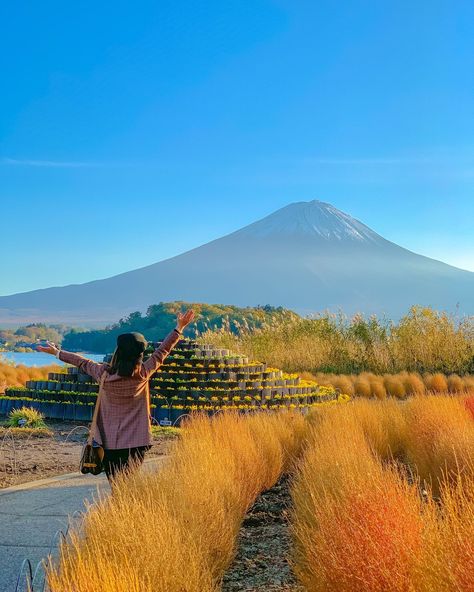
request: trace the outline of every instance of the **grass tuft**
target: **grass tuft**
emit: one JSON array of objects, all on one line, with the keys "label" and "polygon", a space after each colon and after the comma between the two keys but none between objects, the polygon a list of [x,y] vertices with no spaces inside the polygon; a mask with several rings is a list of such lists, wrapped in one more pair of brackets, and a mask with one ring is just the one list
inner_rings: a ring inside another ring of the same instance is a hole
[{"label": "grass tuft", "polygon": [[6,423],[7,426],[17,428],[26,427],[24,428],[46,429],[47,427],[44,421],[44,415],[35,409],[24,406],[19,409],[14,409],[10,411],[8,419]]}]

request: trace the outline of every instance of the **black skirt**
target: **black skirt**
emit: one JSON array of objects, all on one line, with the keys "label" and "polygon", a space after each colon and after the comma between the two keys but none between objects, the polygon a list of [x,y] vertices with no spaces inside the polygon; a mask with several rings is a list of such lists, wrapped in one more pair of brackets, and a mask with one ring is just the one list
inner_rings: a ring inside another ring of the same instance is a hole
[{"label": "black skirt", "polygon": [[103,466],[108,479],[115,477],[118,472],[125,470],[129,467],[131,460],[135,466],[143,463],[146,451],[152,447],[150,446],[142,446],[138,447],[123,449],[105,449],[104,452]]}]

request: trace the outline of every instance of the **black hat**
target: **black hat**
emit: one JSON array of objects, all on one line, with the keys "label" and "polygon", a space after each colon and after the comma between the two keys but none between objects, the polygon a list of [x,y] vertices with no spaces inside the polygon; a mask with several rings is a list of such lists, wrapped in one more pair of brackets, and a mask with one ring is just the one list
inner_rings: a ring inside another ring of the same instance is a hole
[{"label": "black hat", "polygon": [[134,355],[138,356],[143,353],[146,349],[148,344],[145,338],[141,333],[136,332],[127,333],[121,334],[117,337],[117,346],[124,354],[132,356]]}]

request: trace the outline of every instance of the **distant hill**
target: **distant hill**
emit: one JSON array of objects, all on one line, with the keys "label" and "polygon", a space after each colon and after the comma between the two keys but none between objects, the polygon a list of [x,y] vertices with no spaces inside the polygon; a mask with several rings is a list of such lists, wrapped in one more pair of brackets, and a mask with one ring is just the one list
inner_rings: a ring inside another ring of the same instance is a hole
[{"label": "distant hill", "polygon": [[137,310],[144,312],[151,302],[183,300],[202,302],[222,302],[242,306],[254,306],[264,303],[287,308],[303,314],[324,310],[336,311],[341,309],[348,315],[358,312],[398,318],[414,304],[453,311],[459,303],[460,311],[474,315],[474,274],[414,253],[388,241],[360,222],[330,205],[319,201],[292,203],[256,222],[233,233],[172,258],[103,280],[0,297],[0,326],[38,321],[52,323],[62,322],[72,325],[103,325]]},{"label": "distant hill", "polygon": [[176,316],[178,312],[190,307],[196,311],[196,320],[186,331],[187,335],[193,337],[209,329],[216,330],[224,328],[237,333],[299,317],[289,310],[267,306],[252,308],[241,308],[233,306],[213,305],[198,303],[172,302],[149,306],[146,315],[136,312],[131,314],[105,329],[79,332],[73,330],[65,335],[61,345],[65,350],[105,353],[111,352],[115,348],[117,335],[121,333],[135,331],[143,333],[149,341],[159,341],[176,326]]}]

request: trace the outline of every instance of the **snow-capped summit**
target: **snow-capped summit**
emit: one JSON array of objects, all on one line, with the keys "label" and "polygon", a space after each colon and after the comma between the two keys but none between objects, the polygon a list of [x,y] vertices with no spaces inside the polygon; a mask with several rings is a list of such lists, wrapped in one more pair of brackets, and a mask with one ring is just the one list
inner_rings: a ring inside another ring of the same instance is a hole
[{"label": "snow-capped summit", "polygon": [[365,225],[349,215],[339,210],[330,204],[317,200],[306,202],[296,202],[282,208],[260,220],[241,229],[233,234],[243,236],[251,236],[263,238],[273,236],[310,236],[318,239],[344,241],[344,240],[375,243],[384,239]]}]

